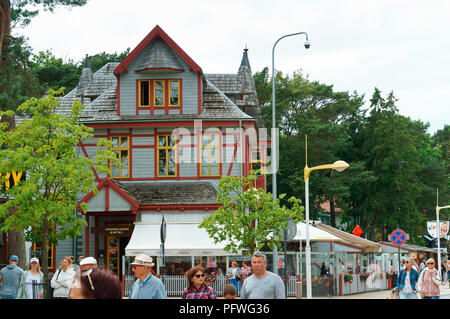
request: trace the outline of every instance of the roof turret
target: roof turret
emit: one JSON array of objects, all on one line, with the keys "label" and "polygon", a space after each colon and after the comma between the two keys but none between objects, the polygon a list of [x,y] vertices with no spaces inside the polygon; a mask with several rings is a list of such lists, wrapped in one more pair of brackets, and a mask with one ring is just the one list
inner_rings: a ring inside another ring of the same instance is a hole
[{"label": "roof turret", "polygon": [[77,87],[76,94],[77,97],[82,97],[84,94],[85,89],[88,87],[93,77],[93,75],[91,67],[89,61],[87,53],[86,56],[84,64],[79,82]]}]

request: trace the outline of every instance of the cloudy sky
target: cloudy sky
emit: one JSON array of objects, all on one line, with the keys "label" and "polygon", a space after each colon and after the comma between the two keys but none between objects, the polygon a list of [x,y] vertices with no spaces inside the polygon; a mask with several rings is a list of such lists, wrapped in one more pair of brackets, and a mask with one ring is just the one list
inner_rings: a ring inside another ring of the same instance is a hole
[{"label": "cloudy sky", "polygon": [[350,0],[285,0],[281,1],[255,0],[189,0],[154,1],[146,0],[88,0],[88,4],[83,7],[70,9],[60,8],[51,13],[42,11],[29,26],[16,31],[29,37],[29,42],[35,53],[50,48],[57,57],[79,61],[87,54],[122,52],[129,47],[133,49],[157,24],[207,73],[236,73],[242,57],[242,51],[247,45],[253,73],[272,65],[272,48],[276,40],[284,35],[299,32],[308,32],[312,47],[305,51],[303,36],[285,38],[277,45],[275,55],[275,68],[289,74],[300,69],[312,80],[334,85],[335,90],[364,93],[367,101],[377,86],[385,96],[392,90],[399,100],[397,104],[401,114],[431,124],[428,132],[432,133],[450,123],[450,25],[449,20],[450,0],[382,0],[372,1]]}]

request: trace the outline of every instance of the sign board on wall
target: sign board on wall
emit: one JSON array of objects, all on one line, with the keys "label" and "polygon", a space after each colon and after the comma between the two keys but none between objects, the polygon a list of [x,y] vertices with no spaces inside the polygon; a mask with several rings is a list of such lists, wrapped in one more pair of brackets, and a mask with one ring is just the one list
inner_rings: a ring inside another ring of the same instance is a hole
[{"label": "sign board on wall", "polygon": [[127,236],[131,235],[132,231],[131,232],[132,224],[106,224],[105,227],[105,234],[108,236]]}]

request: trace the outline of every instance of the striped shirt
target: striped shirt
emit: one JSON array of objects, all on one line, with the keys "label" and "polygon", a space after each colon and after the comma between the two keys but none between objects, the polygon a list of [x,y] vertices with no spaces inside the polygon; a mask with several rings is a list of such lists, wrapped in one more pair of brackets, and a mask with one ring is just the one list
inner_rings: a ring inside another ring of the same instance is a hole
[{"label": "striped shirt", "polygon": [[241,267],[240,272],[241,281],[243,281],[248,277],[251,275],[252,269],[249,267]]}]

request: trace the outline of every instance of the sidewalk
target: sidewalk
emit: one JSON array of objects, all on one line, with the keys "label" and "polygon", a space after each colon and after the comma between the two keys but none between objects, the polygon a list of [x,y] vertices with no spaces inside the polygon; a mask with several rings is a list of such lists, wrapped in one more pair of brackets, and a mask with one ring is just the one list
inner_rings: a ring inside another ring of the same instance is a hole
[{"label": "sidewalk", "polygon": [[[342,296],[322,297],[313,297],[313,299],[387,299],[388,296],[390,292],[390,290],[378,290],[380,291],[376,291],[356,294]],[[450,289],[447,282],[445,286],[440,285],[440,293],[441,297],[448,297],[444,299],[446,299],[450,298]]]}]

